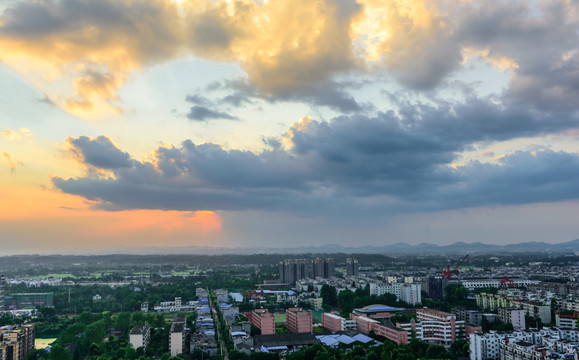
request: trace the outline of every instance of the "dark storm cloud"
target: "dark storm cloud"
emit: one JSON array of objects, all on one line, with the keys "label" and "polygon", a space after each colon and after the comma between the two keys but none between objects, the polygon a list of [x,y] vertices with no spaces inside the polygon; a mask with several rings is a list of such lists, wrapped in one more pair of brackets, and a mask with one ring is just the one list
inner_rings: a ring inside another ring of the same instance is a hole
[{"label": "dark storm cloud", "polygon": [[128,168],[132,166],[132,161],[129,154],[118,149],[111,141],[108,137],[102,136],[92,139],[86,136],[82,136],[78,138],[69,138],[68,141],[71,146],[71,152],[78,158],[83,159],[84,163],[102,169],[115,169]]},{"label": "dark storm cloud", "polygon": [[501,204],[523,204],[535,202],[552,202],[579,198],[579,189],[575,179],[579,178],[579,156],[575,154],[545,150],[534,152],[528,152],[520,151],[500,159],[499,164],[485,164],[477,162],[472,162],[460,169],[458,174],[462,180],[454,188],[439,192],[440,197],[446,198],[456,207],[468,207]]},{"label": "dark storm cloud", "polygon": [[[494,204],[515,204],[578,198],[579,192],[574,186],[579,170],[579,157],[574,154],[544,150],[535,153],[521,152],[504,157],[496,164],[469,163],[454,169],[451,165],[460,153],[483,141],[491,142],[559,132],[577,126],[577,117],[557,118],[533,110],[499,104],[472,97],[463,103],[440,102],[436,105],[417,104],[405,106],[403,101],[395,111],[383,112],[373,117],[359,115],[338,117],[329,122],[304,119],[290,128],[286,134],[276,139],[263,139],[273,148],[259,153],[236,150],[226,150],[215,144],[194,144],[190,141],[183,142],[179,148],[161,147],[156,150],[154,160],[146,162],[130,161],[131,167],[116,167],[114,178],[100,179],[91,175],[74,179],[53,178],[54,185],[64,192],[83,196],[96,202],[96,206],[108,209],[154,208],[184,210],[262,209],[300,211],[345,211],[353,207],[397,212],[448,209]],[[81,137],[71,143],[87,140]]]}]

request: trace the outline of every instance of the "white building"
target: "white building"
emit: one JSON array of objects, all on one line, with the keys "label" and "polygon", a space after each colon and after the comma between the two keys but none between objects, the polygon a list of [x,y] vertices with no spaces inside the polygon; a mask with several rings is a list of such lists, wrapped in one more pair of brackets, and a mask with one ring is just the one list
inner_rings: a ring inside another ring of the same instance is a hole
[{"label": "white building", "polygon": [[379,296],[387,293],[394,294],[398,300],[400,300],[412,305],[422,304],[421,293],[421,287],[419,284],[415,284],[393,283],[389,284],[381,283],[370,283],[370,294]]},{"label": "white building", "polygon": [[576,359],[579,351],[579,332],[576,330],[565,330],[557,328],[544,328],[540,330],[527,331],[499,332],[492,332],[488,334],[476,333],[470,335],[470,352],[471,360],[497,359],[506,360],[531,359],[560,359],[567,358]]},{"label": "white building", "polygon": [[130,343],[134,349],[138,349],[140,347],[146,349],[150,341],[150,325],[147,323],[143,324],[138,324],[130,331],[129,338]]},{"label": "white building", "polygon": [[532,340],[532,335],[527,334],[523,331],[513,332],[500,332],[492,331],[486,334],[480,333],[476,333],[470,334],[470,359],[473,360],[500,359],[500,344],[504,342],[507,339],[517,339],[517,341],[528,341]]},{"label": "white building", "polygon": [[[426,342],[438,344],[448,347],[454,342],[458,340],[464,339],[464,321],[457,320],[455,315],[437,310],[426,308],[416,310],[418,322],[416,329],[417,337]],[[406,324],[401,324],[403,330]]]},{"label": "white building", "polygon": [[[473,290],[479,288],[487,288],[491,287],[496,288],[501,288],[501,279],[468,279],[466,280],[461,280],[461,285],[468,289]],[[517,287],[522,286],[527,286],[533,284],[539,284],[540,282],[539,280],[517,279],[510,279]]]},{"label": "white building", "polygon": [[414,306],[422,303],[421,294],[421,286],[418,284],[401,284],[401,289],[400,294],[401,292],[400,300],[401,300],[409,304]]},{"label": "white building", "polygon": [[509,323],[513,325],[514,330],[525,330],[526,326],[525,319],[525,310],[521,309],[505,308],[498,308],[498,314],[501,321],[505,323]]},{"label": "white building", "polygon": [[578,328],[578,324],[577,324],[579,316],[577,315],[569,315],[561,314],[558,312],[555,313],[556,326],[561,328],[570,329],[576,329]]},{"label": "white building", "polygon": [[186,317],[183,315],[176,315],[171,326],[169,343],[171,356],[175,356],[179,354],[183,353],[185,344],[186,328],[185,326],[186,322]]}]

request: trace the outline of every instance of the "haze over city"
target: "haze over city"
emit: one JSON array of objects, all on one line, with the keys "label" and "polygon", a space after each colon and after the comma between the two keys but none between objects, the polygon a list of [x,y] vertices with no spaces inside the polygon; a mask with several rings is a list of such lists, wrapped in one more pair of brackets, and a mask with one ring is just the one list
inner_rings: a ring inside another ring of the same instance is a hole
[{"label": "haze over city", "polygon": [[136,247],[292,247],[331,244],[350,246],[429,243],[445,245],[458,241],[504,244],[532,241],[559,243],[579,239],[579,138],[579,4],[575,1],[445,1],[409,0],[277,1],[65,0],[45,1],[12,0],[0,2],[0,242],[2,254],[123,251]]}]

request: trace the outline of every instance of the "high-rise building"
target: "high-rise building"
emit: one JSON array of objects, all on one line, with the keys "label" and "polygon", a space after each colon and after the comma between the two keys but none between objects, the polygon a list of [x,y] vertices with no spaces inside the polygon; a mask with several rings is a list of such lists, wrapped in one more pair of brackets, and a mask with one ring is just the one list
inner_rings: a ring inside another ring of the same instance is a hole
[{"label": "high-rise building", "polygon": [[288,259],[280,261],[279,265],[280,275],[280,282],[283,283],[295,284],[295,282],[304,278],[308,277],[309,269],[308,264],[308,260],[304,259]]},{"label": "high-rise building", "polygon": [[429,296],[435,299],[442,299],[445,297],[445,293],[444,289],[448,284],[448,279],[444,277],[430,277],[428,280],[428,292]]},{"label": "high-rise building", "polygon": [[286,310],[286,326],[289,331],[296,333],[312,333],[312,312],[308,311],[301,308],[291,308]]},{"label": "high-rise building", "polygon": [[317,258],[312,261],[313,269],[313,279],[322,278],[329,278],[335,275],[335,264],[334,259],[330,258]]},{"label": "high-rise building", "polygon": [[347,258],[346,263],[346,275],[349,276],[357,276],[358,274],[358,269],[359,265],[358,264],[358,260],[353,258]]}]

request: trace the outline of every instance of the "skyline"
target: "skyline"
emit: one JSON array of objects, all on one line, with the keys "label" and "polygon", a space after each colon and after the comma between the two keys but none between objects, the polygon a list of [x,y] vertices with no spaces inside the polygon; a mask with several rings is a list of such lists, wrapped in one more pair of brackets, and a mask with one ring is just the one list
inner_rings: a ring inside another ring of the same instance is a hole
[{"label": "skyline", "polygon": [[282,1],[58,0],[43,2],[13,0],[0,4],[0,221],[1,245],[10,247],[10,253],[97,252],[105,249],[155,246],[290,247],[334,243],[345,246],[434,243],[444,245],[458,241],[500,244],[539,241],[558,243],[579,239],[579,183],[579,3],[572,1],[350,1]]}]

